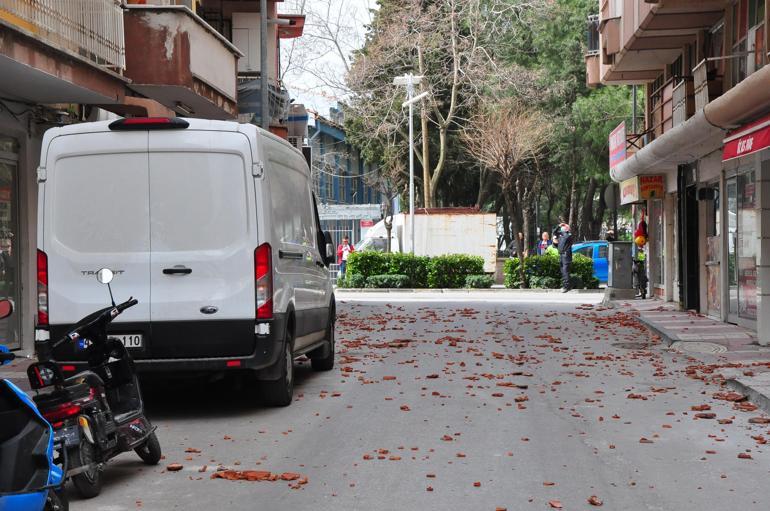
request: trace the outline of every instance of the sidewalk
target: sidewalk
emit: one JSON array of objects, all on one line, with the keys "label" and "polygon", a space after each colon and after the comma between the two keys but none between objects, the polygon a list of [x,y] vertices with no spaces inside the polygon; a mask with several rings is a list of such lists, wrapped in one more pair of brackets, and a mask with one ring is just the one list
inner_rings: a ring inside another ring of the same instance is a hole
[{"label": "sidewalk", "polygon": [[23,390],[29,392],[30,390],[26,372],[28,367],[34,360],[26,357],[24,358],[16,358],[11,364],[0,366],[0,378],[4,379],[8,379]]},{"label": "sidewalk", "polygon": [[673,349],[700,361],[708,366],[709,375],[718,380],[723,380],[726,385],[747,397],[766,412],[770,414],[770,347],[759,346],[756,333],[738,326],[721,322],[696,313],[678,310],[677,304],[654,299],[629,301],[623,300],[612,302],[615,307],[633,311],[643,323]]}]

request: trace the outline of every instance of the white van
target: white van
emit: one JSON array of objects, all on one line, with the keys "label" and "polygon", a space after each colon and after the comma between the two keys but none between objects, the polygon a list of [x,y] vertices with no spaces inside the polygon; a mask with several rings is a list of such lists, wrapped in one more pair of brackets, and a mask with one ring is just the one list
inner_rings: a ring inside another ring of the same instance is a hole
[{"label": "white van", "polygon": [[[262,383],[268,403],[288,406],[293,393],[293,358],[307,353],[315,370],[331,370],[334,359],[335,301],[327,267],[334,255],[330,236],[321,232],[307,164],[301,153],[285,141],[252,125],[229,122],[173,118],[133,118],[107,122],[84,123],[46,131],[43,141],[39,180],[38,296],[37,340],[62,337],[74,322],[105,305],[105,291],[93,276],[101,267],[111,268],[116,275],[112,285],[116,301],[136,297],[140,304],[126,311],[112,326],[111,335],[120,338],[131,351],[140,372],[251,370]],[[81,369],[85,355],[82,349],[66,345],[55,353],[65,372]]]}]

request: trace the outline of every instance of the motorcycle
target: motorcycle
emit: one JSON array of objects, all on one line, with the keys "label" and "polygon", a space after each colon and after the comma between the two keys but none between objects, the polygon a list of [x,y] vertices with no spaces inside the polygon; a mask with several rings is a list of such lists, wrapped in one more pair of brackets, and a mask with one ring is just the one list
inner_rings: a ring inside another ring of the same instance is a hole
[{"label": "motorcycle", "polygon": [[[83,318],[62,339],[36,341],[36,349],[39,362],[30,365],[27,372],[31,387],[36,391],[52,388],[50,392],[38,393],[33,399],[43,415],[52,425],[56,440],[61,441],[70,464],[66,477],[71,480],[79,495],[84,498],[93,498],[101,492],[103,467],[109,460],[122,453],[134,450],[147,465],[155,465],[161,460],[161,447],[155,432],[155,428],[145,416],[142,397],[132,358],[120,340],[107,337],[107,326],[125,310],[137,304],[137,300],[130,298],[121,304],[115,304],[110,284],[115,274],[108,268],[97,271],[97,280],[108,287],[112,304]],[[78,343],[78,347],[86,350],[88,369],[65,379],[59,366],[52,358],[53,351],[65,342]]]},{"label": "motorcycle", "polygon": [[[67,462],[62,446],[55,443],[55,437],[53,429],[26,394],[9,380],[2,379],[0,383],[0,511],[68,511],[68,503],[62,491]],[[0,366],[10,363],[16,356],[5,347],[0,345]],[[13,308],[10,300],[1,300],[0,305],[0,320],[11,315]]]}]

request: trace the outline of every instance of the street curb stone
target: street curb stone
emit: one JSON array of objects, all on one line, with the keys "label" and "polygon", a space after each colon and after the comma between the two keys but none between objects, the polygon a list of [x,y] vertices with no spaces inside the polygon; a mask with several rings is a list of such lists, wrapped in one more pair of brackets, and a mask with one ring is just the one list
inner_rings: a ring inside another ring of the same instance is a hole
[{"label": "street curb stone", "polygon": [[726,385],[733,390],[747,396],[750,401],[755,404],[766,413],[770,414],[770,379],[766,378],[750,377],[742,377],[726,380]]}]

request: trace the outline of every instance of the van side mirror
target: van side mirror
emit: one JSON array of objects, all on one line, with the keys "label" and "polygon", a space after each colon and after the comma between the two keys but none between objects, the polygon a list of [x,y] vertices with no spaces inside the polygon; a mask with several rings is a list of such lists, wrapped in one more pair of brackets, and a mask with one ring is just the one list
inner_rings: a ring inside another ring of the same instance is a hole
[{"label": "van side mirror", "polygon": [[334,263],[336,255],[332,237],[330,231],[324,231],[325,248],[324,261],[327,265]]},{"label": "van side mirror", "polygon": [[8,299],[0,300],[0,319],[5,319],[12,315],[13,311],[13,302]]}]

